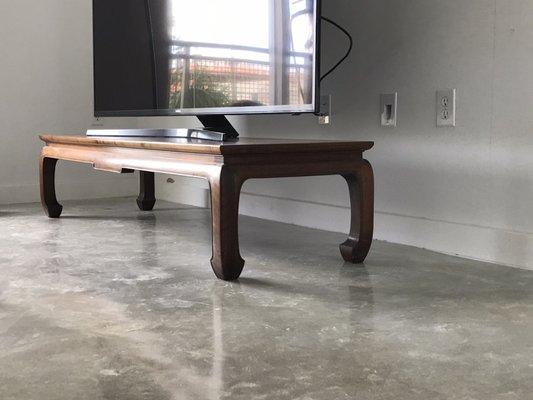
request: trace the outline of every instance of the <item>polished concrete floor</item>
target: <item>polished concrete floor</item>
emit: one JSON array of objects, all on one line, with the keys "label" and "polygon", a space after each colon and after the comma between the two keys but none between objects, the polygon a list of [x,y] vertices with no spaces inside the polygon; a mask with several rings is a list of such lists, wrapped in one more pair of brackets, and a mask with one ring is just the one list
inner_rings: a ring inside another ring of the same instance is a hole
[{"label": "polished concrete floor", "polygon": [[247,264],[240,282],[228,283],[216,280],[209,265],[210,251],[209,211],[160,202],[155,212],[138,212],[133,199],[66,202],[62,220],[47,220],[37,205],[0,207],[0,399],[48,400],[149,399],[328,399],[432,400],[445,399],[533,399],[533,272],[474,262],[398,245],[376,242],[365,266],[344,265],[336,248],[345,236],[243,217],[241,221],[241,250]]}]

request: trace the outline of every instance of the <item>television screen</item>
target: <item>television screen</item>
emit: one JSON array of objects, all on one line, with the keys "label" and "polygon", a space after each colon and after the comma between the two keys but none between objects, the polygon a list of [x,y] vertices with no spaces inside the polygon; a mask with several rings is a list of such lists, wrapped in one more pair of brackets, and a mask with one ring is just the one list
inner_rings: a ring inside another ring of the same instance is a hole
[{"label": "television screen", "polygon": [[318,83],[319,0],[93,0],[95,116],[139,115],[181,115],[315,112],[317,107]]}]

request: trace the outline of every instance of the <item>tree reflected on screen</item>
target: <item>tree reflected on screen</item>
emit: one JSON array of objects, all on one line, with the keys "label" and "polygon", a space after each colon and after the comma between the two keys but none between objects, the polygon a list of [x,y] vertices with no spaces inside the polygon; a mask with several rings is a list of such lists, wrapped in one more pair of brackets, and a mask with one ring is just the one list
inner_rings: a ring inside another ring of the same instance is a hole
[{"label": "tree reflected on screen", "polygon": [[200,69],[194,72],[192,79],[183,80],[184,71],[173,71],[171,77],[170,108],[195,108],[224,107],[230,105],[229,90],[219,83],[218,83],[213,75]]}]

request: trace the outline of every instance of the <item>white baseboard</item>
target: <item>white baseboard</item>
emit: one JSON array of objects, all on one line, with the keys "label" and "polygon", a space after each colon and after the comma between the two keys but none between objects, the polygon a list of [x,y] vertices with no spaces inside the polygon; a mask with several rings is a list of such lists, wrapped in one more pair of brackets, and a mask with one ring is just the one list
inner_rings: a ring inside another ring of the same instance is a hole
[{"label": "white baseboard", "polygon": [[[132,175],[112,175],[106,176],[100,175],[90,176],[75,180],[58,180],[56,183],[56,192],[59,200],[91,199],[112,197],[131,196],[137,193],[137,178]],[[6,204],[29,203],[41,201],[39,193],[40,189],[38,183],[29,183],[31,184],[9,185],[4,185],[0,186],[0,204]]]},{"label": "white baseboard", "polygon": [[376,212],[376,237],[391,242],[405,244],[480,261],[533,270],[533,234],[525,232],[519,232],[487,227],[433,220],[422,218]]},{"label": "white baseboard", "polygon": [[[376,211],[375,222],[375,238],[389,242],[403,244],[481,261],[533,270],[533,234],[525,232],[517,232],[487,227],[469,225]],[[243,192],[241,197],[240,214],[334,232],[347,232],[349,228],[349,208],[260,195]],[[175,185],[158,195],[164,200],[203,207],[208,205],[208,194],[206,189],[195,185]]]}]

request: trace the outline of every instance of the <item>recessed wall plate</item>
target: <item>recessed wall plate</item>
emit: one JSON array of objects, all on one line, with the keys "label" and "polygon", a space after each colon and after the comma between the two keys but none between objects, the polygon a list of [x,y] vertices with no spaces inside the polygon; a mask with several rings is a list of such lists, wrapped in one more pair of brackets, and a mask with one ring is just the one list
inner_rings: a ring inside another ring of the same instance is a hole
[{"label": "recessed wall plate", "polygon": [[398,98],[398,94],[396,91],[395,93],[385,94],[381,94],[380,99],[380,118],[382,127],[386,127],[393,128],[397,126],[397,114]]},{"label": "recessed wall plate", "polygon": [[444,90],[438,90],[436,98],[436,113],[437,127],[456,127],[456,89],[446,89]]}]

